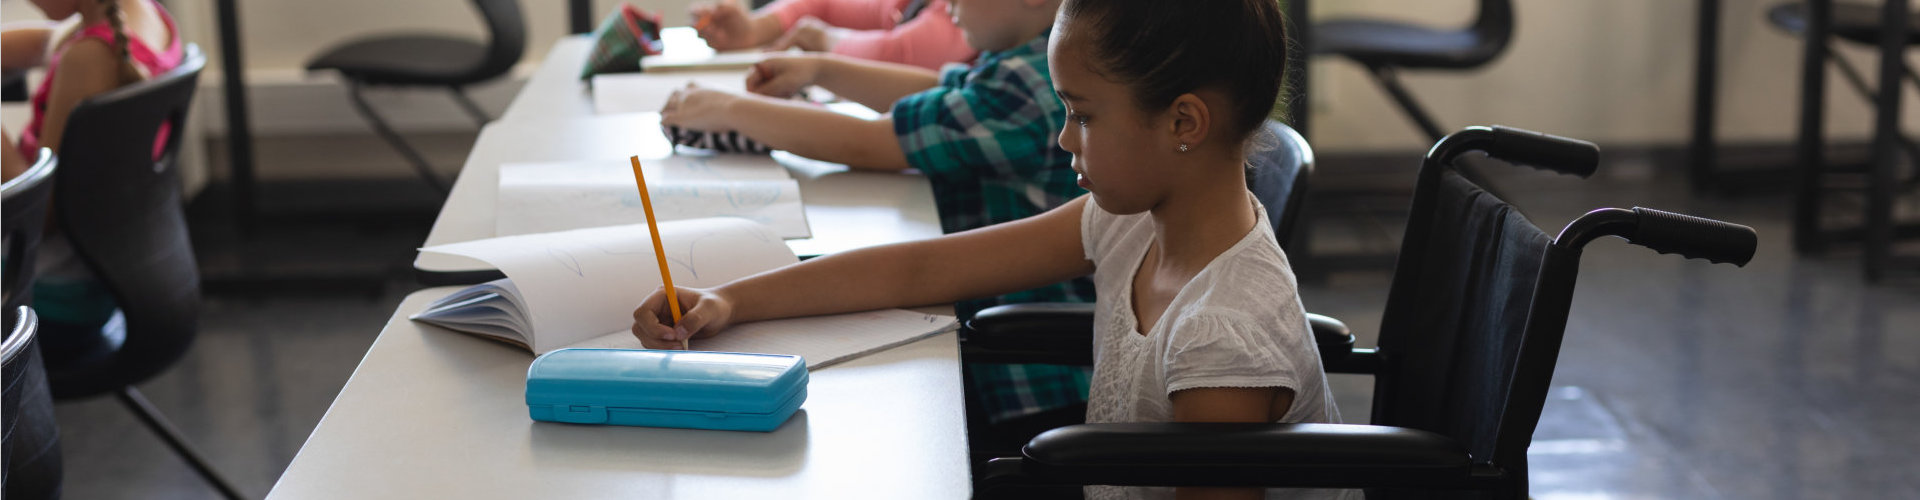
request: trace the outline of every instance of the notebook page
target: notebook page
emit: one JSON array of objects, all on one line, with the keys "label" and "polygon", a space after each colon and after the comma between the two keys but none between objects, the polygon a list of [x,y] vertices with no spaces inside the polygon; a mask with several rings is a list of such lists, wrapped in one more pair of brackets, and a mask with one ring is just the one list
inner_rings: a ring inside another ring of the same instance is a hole
[{"label": "notebook page", "polygon": [[[691,349],[704,351],[799,355],[806,361],[809,369],[819,369],[956,329],[958,325],[953,316],[927,314],[901,309],[887,309],[843,314],[772,320],[736,325],[711,338],[691,340]],[[616,332],[564,347],[569,348],[605,348],[644,349],[627,328]]]},{"label": "notebook page", "polygon": [[[579,163],[571,164],[508,164],[501,169],[496,208],[495,235],[504,236],[613,225],[644,223],[647,217],[629,164],[614,168],[611,164]],[[797,181],[785,178],[785,169],[761,156],[764,170],[778,174],[782,178],[759,180],[694,180],[649,174],[649,194],[657,220],[669,221],[711,217],[737,217],[768,225],[782,238],[803,238],[811,236]],[[682,166],[705,162],[679,162]],[[666,163],[656,159],[649,163]]]},{"label": "notebook page", "polygon": [[[497,267],[514,283],[533,331],[527,335],[534,352],[542,352],[632,326],[632,310],[662,283],[646,224],[635,224],[501,237],[430,247],[421,251],[472,257]],[[799,260],[767,226],[734,217],[662,222],[659,227],[670,270],[677,286],[710,287]]]}]

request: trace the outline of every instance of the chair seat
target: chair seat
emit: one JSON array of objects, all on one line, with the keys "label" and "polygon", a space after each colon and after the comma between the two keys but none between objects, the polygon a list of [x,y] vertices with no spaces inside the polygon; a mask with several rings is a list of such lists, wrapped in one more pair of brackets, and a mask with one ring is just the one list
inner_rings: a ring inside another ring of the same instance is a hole
[{"label": "chair seat", "polygon": [[[1833,7],[1831,33],[1839,38],[1857,43],[1875,46],[1879,45],[1881,24],[1881,7],[1876,5],[1845,3],[1835,3]],[[1804,2],[1789,2],[1772,7],[1767,14],[1768,20],[1778,28],[1798,36],[1806,33],[1808,13]],[[1908,21],[1909,33],[1905,44],[1910,45],[1920,44],[1920,11],[1910,15]]]},{"label": "chair seat", "polygon": [[1368,20],[1335,20],[1316,24],[1313,28],[1312,49],[1316,55],[1339,55],[1367,65],[1385,65],[1409,68],[1465,68],[1479,66],[1492,59],[1498,52],[1496,44],[1489,43],[1476,33],[1468,30],[1443,30],[1402,23]]},{"label": "chair seat", "polygon": [[328,50],[307,64],[307,70],[337,70],[347,78],[371,85],[463,85],[478,83],[481,79],[475,76],[485,58],[487,47],[479,42],[457,38],[427,35],[402,35],[359,40]]}]

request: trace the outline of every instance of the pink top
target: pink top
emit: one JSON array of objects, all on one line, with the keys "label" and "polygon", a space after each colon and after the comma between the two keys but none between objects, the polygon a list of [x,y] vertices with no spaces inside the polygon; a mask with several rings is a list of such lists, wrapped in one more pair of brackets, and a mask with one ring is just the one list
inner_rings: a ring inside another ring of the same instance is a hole
[{"label": "pink top", "polygon": [[915,18],[901,22],[902,11],[914,0],[781,0],[765,8],[779,17],[783,30],[790,29],[801,18],[811,16],[837,27],[857,30],[840,39],[830,52],[847,56],[879,61],[906,64],[937,70],[946,63],[971,61],[977,53],[966,43],[961,31],[947,14],[947,0],[931,0]]},{"label": "pink top", "polygon": [[[19,151],[28,162],[36,160],[40,147],[39,138],[53,82],[61,56],[69,45],[81,39],[90,38],[98,39],[112,46],[114,42],[114,33],[110,25],[104,21],[83,27],[78,33],[65,41],[48,57],[46,75],[31,98],[31,117],[19,141]],[[167,12],[156,3],[154,7],[166,25],[170,42],[164,53],[156,53],[137,37],[127,36],[128,45],[127,50],[134,63],[139,65],[151,75],[160,75],[178,66],[184,57],[184,49],[173,20]],[[171,131],[171,123],[163,123],[157,132],[153,148],[153,156],[156,160],[162,155]]]}]

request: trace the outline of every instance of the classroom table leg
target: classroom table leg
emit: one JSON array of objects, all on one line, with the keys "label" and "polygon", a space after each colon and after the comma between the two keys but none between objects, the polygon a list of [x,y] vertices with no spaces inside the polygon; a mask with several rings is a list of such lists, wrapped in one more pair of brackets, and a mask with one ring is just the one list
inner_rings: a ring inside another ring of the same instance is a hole
[{"label": "classroom table leg", "polygon": [[1825,166],[1824,133],[1823,129],[1827,40],[1831,26],[1831,0],[1808,0],[1807,27],[1803,37],[1803,63],[1801,68],[1800,119],[1796,149],[1797,181],[1792,230],[1795,250],[1802,253],[1818,253],[1824,250],[1826,240],[1821,233],[1820,218],[1824,194],[1822,172]]},{"label": "classroom table leg", "polygon": [[226,115],[226,124],[231,195],[236,225],[243,234],[251,234],[256,220],[254,193],[255,187],[253,156],[244,73],[244,65],[238,25],[237,0],[218,0],[217,5],[218,25]]},{"label": "classroom table leg", "polygon": [[1717,52],[1720,11],[1720,0],[1699,0],[1698,5],[1696,37],[1696,58],[1691,139],[1688,153],[1688,171],[1690,175],[1690,186],[1697,192],[1707,190],[1714,181],[1717,167],[1717,143],[1714,135],[1715,129],[1716,95],[1718,62]]},{"label": "classroom table leg", "polygon": [[1868,281],[1877,282],[1884,276],[1893,239],[1893,200],[1897,183],[1896,174],[1902,157],[1898,148],[1901,100],[1908,26],[1908,0],[1885,0],[1882,11],[1880,76],[1876,106],[1876,122],[1873,143],[1873,165],[1868,183],[1867,228],[1865,247],[1864,271]]},{"label": "classroom table leg", "polygon": [[1310,116],[1309,87],[1310,61],[1313,56],[1311,48],[1311,29],[1312,23],[1309,17],[1309,8],[1310,0],[1286,0],[1287,27],[1292,44],[1292,55],[1288,61],[1288,80],[1292,83],[1288,97],[1287,115],[1287,123],[1305,138],[1311,139],[1309,123]]}]

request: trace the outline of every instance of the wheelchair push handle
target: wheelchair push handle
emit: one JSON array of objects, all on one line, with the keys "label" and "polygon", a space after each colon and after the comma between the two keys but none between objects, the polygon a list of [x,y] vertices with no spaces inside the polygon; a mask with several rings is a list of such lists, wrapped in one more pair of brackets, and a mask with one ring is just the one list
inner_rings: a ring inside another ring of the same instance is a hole
[{"label": "wheelchair push handle", "polygon": [[1757,234],[1748,226],[1635,206],[1632,210],[1638,220],[1634,231],[1626,237],[1631,243],[1650,248],[1660,253],[1676,253],[1688,258],[1700,258],[1716,263],[1731,263],[1742,267],[1751,260],[1757,248]]},{"label": "wheelchair push handle", "polygon": [[1584,177],[1590,176],[1598,167],[1600,148],[1591,142],[1505,126],[1493,126],[1491,141],[1484,150],[1489,157],[1516,164]]}]

